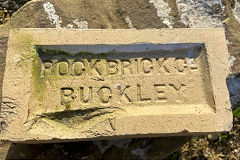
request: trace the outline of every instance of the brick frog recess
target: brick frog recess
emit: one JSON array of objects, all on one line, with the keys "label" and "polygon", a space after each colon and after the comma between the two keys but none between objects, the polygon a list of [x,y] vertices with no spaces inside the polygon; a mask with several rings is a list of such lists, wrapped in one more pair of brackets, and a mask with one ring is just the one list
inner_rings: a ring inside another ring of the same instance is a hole
[{"label": "brick frog recess", "polygon": [[225,80],[229,72],[228,55],[223,29],[194,29],[130,30],[93,30],[21,29],[19,30],[12,30],[9,39],[5,73],[3,85],[3,101],[1,109],[1,139],[20,142],[30,141],[34,142],[45,141],[68,141],[94,139],[103,139],[119,137],[143,137],[175,135],[185,135],[214,132],[229,131],[232,126],[232,118],[228,93]]}]

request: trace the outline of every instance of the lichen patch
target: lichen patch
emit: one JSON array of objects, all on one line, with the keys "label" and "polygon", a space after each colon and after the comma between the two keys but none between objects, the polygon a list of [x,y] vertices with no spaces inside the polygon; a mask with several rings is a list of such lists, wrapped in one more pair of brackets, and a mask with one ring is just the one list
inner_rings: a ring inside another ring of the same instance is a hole
[{"label": "lichen patch", "polygon": [[81,20],[81,22],[79,19],[75,19],[73,22],[76,26],[77,24],[77,28],[80,29],[88,29],[88,22],[86,21]]},{"label": "lichen patch", "polygon": [[176,0],[177,5],[179,13],[181,17],[181,22],[188,26],[192,28],[201,28],[214,27],[212,28],[219,27],[223,28],[223,24],[220,18],[222,15],[224,11],[225,7],[222,2],[221,0],[201,0],[197,1],[191,0]]},{"label": "lichen patch", "polygon": [[128,15],[125,19],[126,23],[127,23],[130,29],[134,29],[134,27],[131,20],[129,16]]},{"label": "lichen patch", "polygon": [[165,24],[170,28],[172,28],[172,22],[171,22],[173,18],[173,17],[170,16],[171,10],[171,9],[168,4],[169,3],[164,2],[164,0],[149,0],[149,3],[153,3],[155,8],[157,9],[157,14],[163,22]]},{"label": "lichen patch", "polygon": [[239,24],[240,22],[240,3],[236,0],[235,1],[235,5],[233,9],[232,10],[233,14],[235,18],[238,22]]},{"label": "lichen patch", "polygon": [[48,18],[51,22],[52,25],[55,25],[56,28],[61,28],[61,24],[62,22],[61,17],[59,17],[56,13],[56,11],[53,4],[49,2],[43,4],[43,9],[44,7],[45,12],[47,12],[48,16]]}]

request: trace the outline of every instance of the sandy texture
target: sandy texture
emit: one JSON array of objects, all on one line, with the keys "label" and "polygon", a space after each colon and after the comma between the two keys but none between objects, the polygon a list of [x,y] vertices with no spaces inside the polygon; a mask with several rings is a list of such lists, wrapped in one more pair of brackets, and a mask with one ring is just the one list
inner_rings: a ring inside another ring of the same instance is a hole
[{"label": "sandy texture", "polygon": [[[64,141],[90,139],[104,139],[114,137],[145,137],[169,135],[189,135],[195,133],[230,131],[232,124],[232,115],[225,80],[229,72],[229,64],[227,58],[227,51],[223,29],[208,29],[138,30],[89,30],[23,29],[12,31],[9,39],[6,70],[3,85],[3,102],[1,114],[4,124],[2,132],[2,139],[14,141]],[[159,43],[172,45],[154,45]],[[221,53],[221,60],[217,57]],[[101,44],[101,46],[93,46]]]}]

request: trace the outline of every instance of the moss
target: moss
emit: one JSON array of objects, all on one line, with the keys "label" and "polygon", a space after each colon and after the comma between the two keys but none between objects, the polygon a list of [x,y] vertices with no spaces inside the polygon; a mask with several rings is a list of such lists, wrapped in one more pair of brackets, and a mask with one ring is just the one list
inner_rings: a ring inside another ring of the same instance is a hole
[{"label": "moss", "polygon": [[228,133],[220,133],[218,134],[219,138],[219,141],[223,141],[221,140],[226,139],[228,138]]},{"label": "moss", "polygon": [[238,109],[233,110],[233,116],[239,118],[240,118],[240,107],[236,108]]},{"label": "moss", "polygon": [[40,53],[44,54],[49,55],[66,56],[71,57],[81,56],[82,58],[101,59],[108,58],[108,56],[113,52],[102,53],[94,54],[96,53],[88,52],[82,52],[72,53],[63,51],[60,49],[59,48],[55,49],[45,49],[44,47],[40,46],[36,46],[39,53]]},{"label": "moss", "polygon": [[18,32],[19,33],[15,36],[16,38],[17,45],[16,47],[22,51],[21,54],[25,60],[26,59],[31,58],[32,54],[29,54],[29,50],[30,51],[34,50],[34,44],[33,37],[31,35],[23,34],[22,34]]},{"label": "moss", "polygon": [[[18,67],[23,67],[24,70],[28,70],[31,65],[32,71],[32,85],[34,92],[34,96],[38,98],[38,100],[42,100],[42,96],[41,91],[46,88],[41,77],[41,61],[35,47],[34,48],[34,43],[36,43],[36,41],[34,41],[32,36],[27,34],[23,34],[20,32],[16,32],[15,34],[17,44],[16,47],[19,52],[20,52],[23,59],[18,65],[20,66]],[[31,60],[31,64],[29,64],[29,60]]]},{"label": "moss", "polygon": [[[32,106],[34,108],[32,112],[38,112],[38,114],[44,113],[45,111],[44,106],[41,106],[41,104],[49,93],[46,92],[50,91],[46,88],[49,87],[55,87],[53,88],[59,87],[59,80],[69,78],[73,76],[69,75],[64,74],[66,73],[67,72],[66,68],[67,68],[63,63],[58,72],[63,73],[63,75],[55,74],[56,75],[46,76],[41,76],[43,59],[44,58],[47,60],[53,56],[63,56],[67,57],[72,56],[75,60],[77,55],[85,57],[88,57],[89,59],[93,59],[106,57],[110,54],[108,53],[97,54],[85,52],[80,52],[75,54],[71,53],[68,53],[57,49],[55,50],[47,50],[47,51],[42,48],[38,46],[33,47],[36,42],[32,40],[31,36],[27,36],[22,39],[19,39],[21,42],[19,47],[21,47],[21,53],[23,53],[23,49],[24,50],[28,52],[24,52],[23,59],[21,66],[24,66],[27,70],[31,66],[32,70],[32,87],[32,97],[36,98],[36,106]],[[69,103],[65,105],[65,110],[71,110],[71,104]],[[30,66],[29,61],[32,61]],[[43,53],[47,54],[45,55],[47,56],[41,54]],[[18,38],[22,37],[18,36]]]},{"label": "moss", "polygon": [[71,104],[69,103],[66,104],[66,109],[64,110],[70,110],[71,106]]},{"label": "moss", "polygon": [[46,86],[42,77],[41,76],[41,63],[37,53],[33,53],[32,60],[32,75],[33,79],[34,91],[35,94],[34,94],[38,99],[40,102],[43,98],[43,94],[42,91],[45,90]]}]

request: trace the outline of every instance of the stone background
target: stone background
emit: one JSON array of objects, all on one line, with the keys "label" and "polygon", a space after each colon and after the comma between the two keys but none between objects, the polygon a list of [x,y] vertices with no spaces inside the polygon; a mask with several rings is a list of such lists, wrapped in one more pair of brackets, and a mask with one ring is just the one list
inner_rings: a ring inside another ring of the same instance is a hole
[{"label": "stone background", "polygon": [[212,135],[202,138],[180,137],[131,139],[107,141],[98,141],[67,143],[53,144],[10,144],[6,142],[0,142],[0,160],[6,156],[11,159],[24,158],[57,159],[68,159],[72,158],[85,159],[161,159],[175,151],[180,147],[182,148],[167,158],[168,159],[240,159],[240,110],[238,115],[238,110],[240,99],[240,0],[34,0],[28,3],[13,14],[20,6],[24,4],[27,0],[18,1],[12,0],[0,0],[0,23],[4,23],[0,28],[0,98],[1,96],[1,86],[5,63],[5,57],[9,30],[15,28],[76,28],[80,29],[97,28],[110,29],[123,28],[134,28],[138,29],[151,28],[195,28],[220,27],[225,29],[229,52],[229,60],[232,65],[231,72],[227,80],[227,83],[231,98],[232,106],[235,112],[234,127],[232,131],[226,134]]}]

